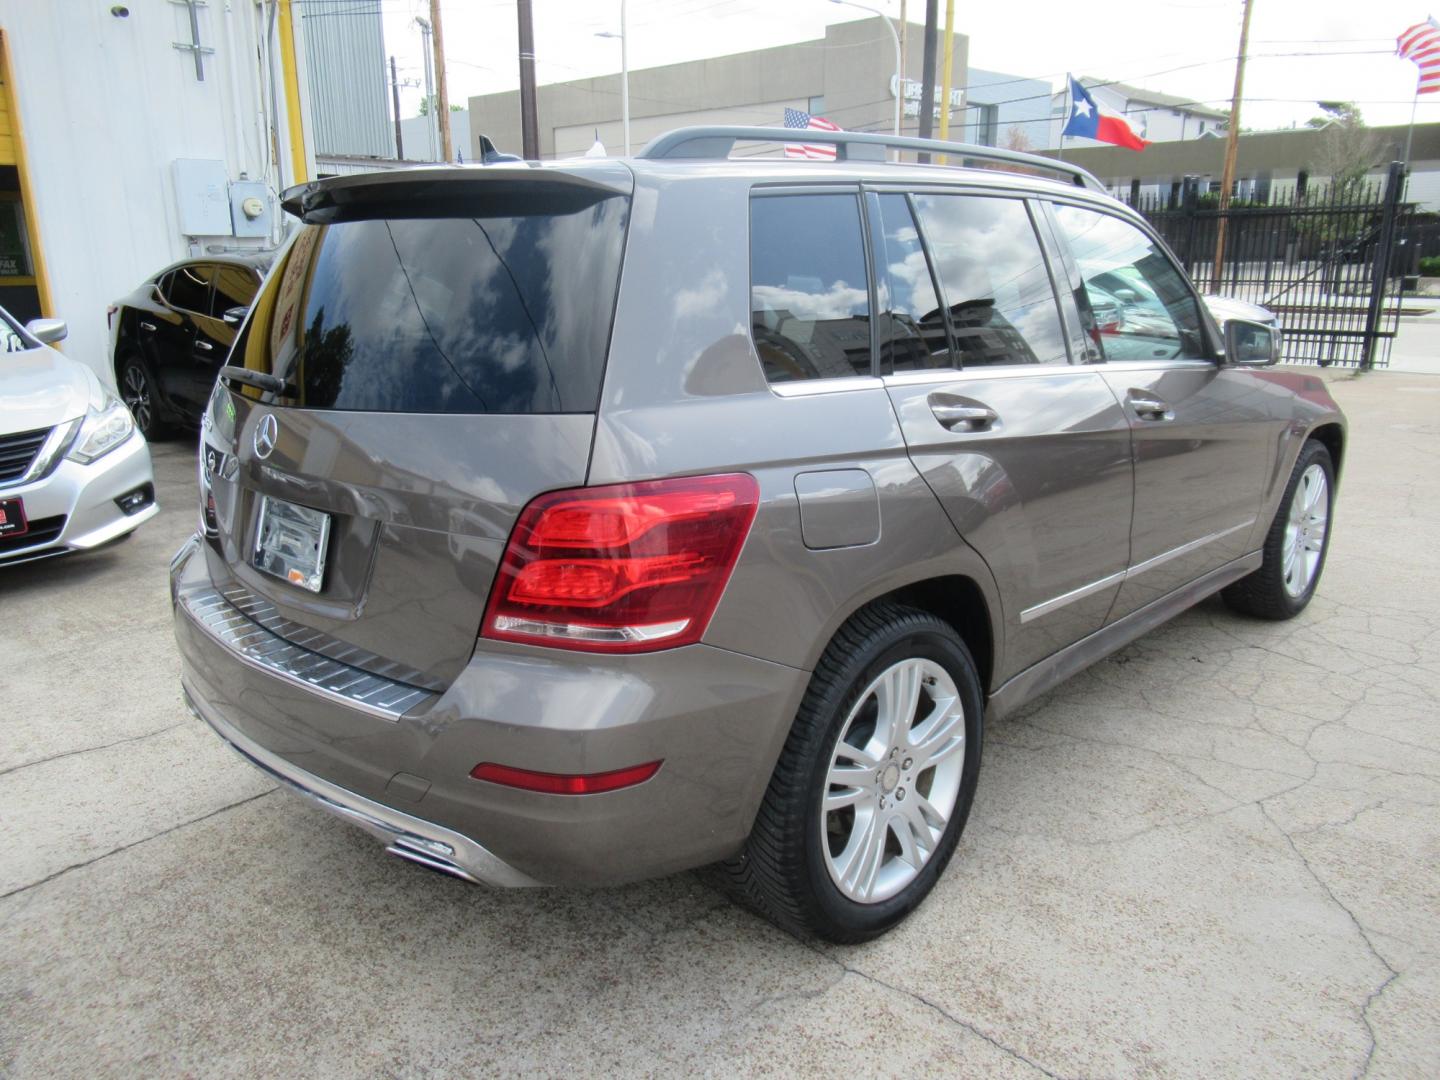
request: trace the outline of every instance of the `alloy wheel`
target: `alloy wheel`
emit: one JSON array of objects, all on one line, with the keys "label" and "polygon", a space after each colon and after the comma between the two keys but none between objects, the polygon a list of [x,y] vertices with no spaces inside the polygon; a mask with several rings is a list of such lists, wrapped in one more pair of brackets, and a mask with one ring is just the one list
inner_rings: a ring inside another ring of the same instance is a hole
[{"label": "alloy wheel", "polygon": [[1304,470],[1292,494],[1285,530],[1283,551],[1282,576],[1286,591],[1292,598],[1304,595],[1315,578],[1324,549],[1328,525],[1328,482],[1326,473],[1319,463],[1313,463]]},{"label": "alloy wheel", "polygon": [[831,880],[847,898],[860,903],[877,903],[895,896],[916,878],[940,843],[958,799],[965,759],[966,737],[964,709],[955,682],[943,666],[929,659],[911,658],[892,664],[864,690],[846,717],[834,750],[822,795],[821,842]]},{"label": "alloy wheel", "polygon": [[142,433],[150,430],[153,413],[148,379],[144,370],[135,363],[126,367],[121,394],[122,399]]}]

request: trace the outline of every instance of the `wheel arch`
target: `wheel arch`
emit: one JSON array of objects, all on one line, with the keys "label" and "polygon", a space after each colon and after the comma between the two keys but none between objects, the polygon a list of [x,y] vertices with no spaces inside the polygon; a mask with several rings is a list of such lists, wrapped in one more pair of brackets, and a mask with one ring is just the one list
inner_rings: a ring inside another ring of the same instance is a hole
[{"label": "wheel arch", "polygon": [[993,583],[983,584],[978,575],[954,572],[914,578],[856,598],[839,613],[818,646],[822,653],[839,631],[858,611],[880,602],[894,602],[922,610],[942,620],[952,627],[971,653],[984,690],[988,694],[993,688],[994,673],[998,670],[1002,643],[996,637],[996,626],[1004,624],[998,617],[998,599]]},{"label": "wheel arch", "polygon": [[1337,489],[1345,447],[1345,431],[1343,425],[1333,421],[1318,425],[1308,433],[1307,439],[1313,439],[1325,446],[1330,456]]}]

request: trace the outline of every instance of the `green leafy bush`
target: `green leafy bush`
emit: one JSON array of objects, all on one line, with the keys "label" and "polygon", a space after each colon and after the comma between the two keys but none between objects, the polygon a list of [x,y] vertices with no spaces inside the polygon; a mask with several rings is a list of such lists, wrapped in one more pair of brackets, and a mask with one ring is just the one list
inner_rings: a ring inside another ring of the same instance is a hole
[{"label": "green leafy bush", "polygon": [[1422,257],[1419,261],[1419,268],[1421,276],[1434,277],[1440,277],[1440,256],[1428,256]]}]

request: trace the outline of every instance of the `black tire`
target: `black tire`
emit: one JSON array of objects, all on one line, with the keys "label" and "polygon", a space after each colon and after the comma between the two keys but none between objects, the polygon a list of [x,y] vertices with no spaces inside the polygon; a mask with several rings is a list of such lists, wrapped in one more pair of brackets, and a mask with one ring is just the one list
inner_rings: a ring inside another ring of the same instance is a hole
[{"label": "black tire", "polygon": [[[1235,611],[1270,620],[1291,619],[1305,609],[1312,598],[1323,572],[1332,530],[1335,488],[1333,464],[1328,450],[1321,442],[1311,439],[1302,447],[1263,545],[1263,562],[1259,568],[1221,591],[1224,601]],[[1315,568],[1306,588],[1296,595],[1286,588],[1284,564],[1287,542],[1287,527],[1293,499],[1305,471],[1317,464],[1325,476],[1326,527]]]},{"label": "black tire", "polygon": [[[882,601],[858,612],[836,633],[816,667],[744,849],[720,868],[731,892],[762,915],[797,936],[815,935],[835,943],[859,943],[876,937],[900,922],[926,898],[953,853],[973,801],[980,765],[983,701],[981,683],[968,649],[950,625],[926,612]],[[954,681],[964,713],[965,749],[956,802],[942,834],[916,876],[895,895],[873,903],[858,902],[845,895],[832,879],[822,846],[822,804],[833,754],[847,717],[865,689],[888,667],[911,657],[936,662]]]},{"label": "black tire", "polygon": [[[160,417],[160,406],[155,382],[147,366],[139,356],[131,355],[123,359],[117,372],[117,388],[120,396],[130,410],[137,427],[149,442],[169,434],[169,428]],[[140,400],[143,395],[144,403]]]}]

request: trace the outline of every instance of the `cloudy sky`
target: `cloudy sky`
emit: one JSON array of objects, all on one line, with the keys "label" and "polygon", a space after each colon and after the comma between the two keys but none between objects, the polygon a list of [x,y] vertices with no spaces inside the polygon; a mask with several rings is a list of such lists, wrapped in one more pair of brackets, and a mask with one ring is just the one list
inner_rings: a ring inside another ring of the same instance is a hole
[{"label": "cloudy sky", "polygon": [[[956,3],[956,30],[970,36],[970,61],[973,67],[1050,80],[1058,89],[1066,71],[1136,84],[1228,109],[1241,16],[1241,0],[1153,0],[1144,4],[1084,3],[1033,0],[1027,3]],[[1415,67],[1393,56],[1395,35],[1431,13],[1411,0],[1371,0],[1363,4],[1333,0],[1255,0],[1242,125],[1249,128],[1290,127],[1316,114],[1315,100],[1356,100],[1371,123],[1407,123],[1415,84]],[[826,24],[867,17],[864,12],[824,0],[628,0],[629,60],[631,70],[821,37]],[[451,102],[518,85],[515,0],[442,0]],[[619,70],[619,41],[595,36],[619,30],[620,0],[533,0],[539,80],[545,84]],[[403,82],[402,113],[413,115],[422,94],[423,72],[417,15],[428,15],[430,0],[381,0],[387,50],[395,55]],[[1420,102],[1417,121],[1440,121],[1440,93]],[[297,0],[304,13],[343,9],[347,0]],[[907,15],[912,23],[923,23],[924,0],[908,0]],[[898,17],[901,0],[868,0],[871,6]]]}]

